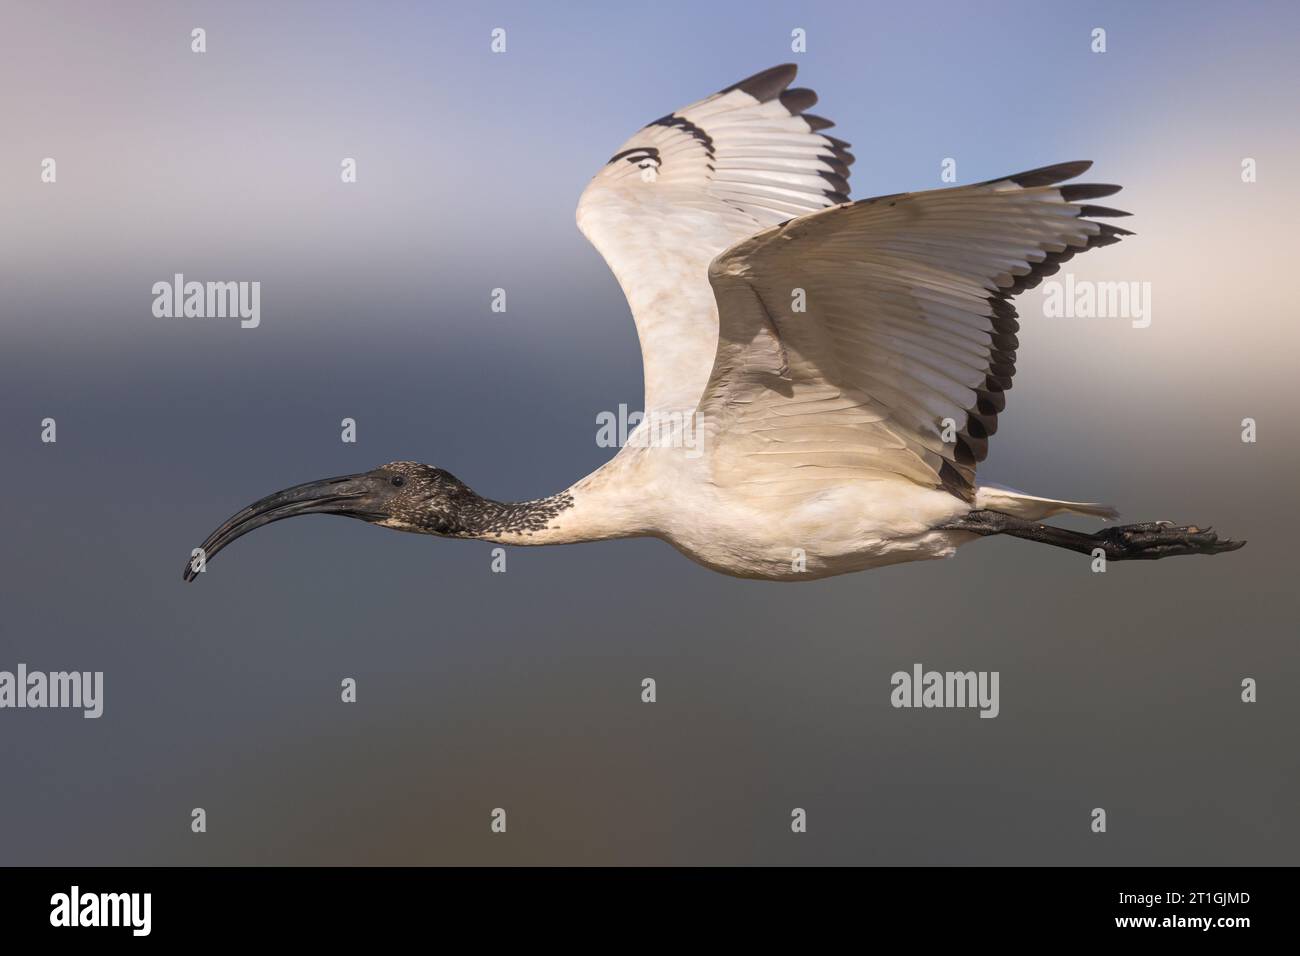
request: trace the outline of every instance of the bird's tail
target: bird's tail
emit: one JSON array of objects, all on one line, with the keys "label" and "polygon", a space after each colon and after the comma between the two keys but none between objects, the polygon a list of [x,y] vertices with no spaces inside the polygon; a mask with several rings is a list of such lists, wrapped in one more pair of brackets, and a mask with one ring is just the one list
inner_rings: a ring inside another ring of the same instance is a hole
[{"label": "bird's tail", "polygon": [[1075,502],[1051,499],[1029,495],[1010,489],[991,486],[981,486],[976,489],[975,509],[994,511],[1030,520],[1039,520],[1053,515],[1068,513],[1090,516],[1110,520],[1118,518],[1120,513],[1111,505],[1092,502]]}]

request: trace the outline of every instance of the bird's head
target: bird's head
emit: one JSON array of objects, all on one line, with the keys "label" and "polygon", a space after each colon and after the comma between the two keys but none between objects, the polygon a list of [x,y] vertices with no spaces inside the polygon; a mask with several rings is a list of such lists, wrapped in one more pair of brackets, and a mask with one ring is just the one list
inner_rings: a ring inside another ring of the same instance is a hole
[{"label": "bird's head", "polygon": [[[395,461],[363,473],[308,482],[278,491],[239,511],[214,531],[202,545],[204,564],[234,540],[262,526],[286,518],[312,514],[331,514],[354,518],[397,530],[458,537],[466,529],[466,519],[475,512],[478,495],[445,470],[415,462]],[[186,564],[185,580],[192,581],[197,575],[194,558]]]}]

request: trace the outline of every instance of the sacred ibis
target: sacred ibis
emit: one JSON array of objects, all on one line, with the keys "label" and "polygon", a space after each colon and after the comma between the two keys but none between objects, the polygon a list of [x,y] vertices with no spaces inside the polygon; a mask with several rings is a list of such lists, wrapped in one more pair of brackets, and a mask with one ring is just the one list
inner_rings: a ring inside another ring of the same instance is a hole
[{"label": "sacred ibis", "polygon": [[806,580],[906,561],[944,557],[978,536],[1004,534],[1116,560],[1219,553],[1243,546],[1199,527],[1152,522],[1083,533],[1038,523],[1056,513],[1116,518],[1110,506],[1037,497],[975,484],[976,464],[984,459],[1016,368],[1018,323],[1012,299],[1081,251],[1116,242],[1131,232],[1097,220],[1127,214],[1090,202],[1118,191],[1117,185],[1063,184],[1088,170],[1090,162],[1069,162],[971,185],[848,201],[849,144],[825,133],[831,122],[806,112],[818,99],[809,89],[789,89],[797,68],[788,64],[767,70],[649,124],[619,148],[586,188],[577,207],[577,225],[606,260],[629,301],[644,358],[645,418],[611,461],[556,495],[512,504],[483,498],[445,470],[412,461],[395,461],[368,472],[296,485],[251,504],[217,528],[185,570],[186,581],[233,540],[268,523],[304,514],[340,514],[396,530],[517,545],[548,545],[637,536],[660,537],[706,568],[749,579]]}]

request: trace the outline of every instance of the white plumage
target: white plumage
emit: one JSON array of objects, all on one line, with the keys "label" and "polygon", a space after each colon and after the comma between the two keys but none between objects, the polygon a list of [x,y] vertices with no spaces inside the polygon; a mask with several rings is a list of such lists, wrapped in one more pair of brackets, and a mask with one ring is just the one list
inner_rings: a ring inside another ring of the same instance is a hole
[{"label": "white plumage", "polygon": [[1114,560],[1217,553],[1242,546],[1201,529],[1158,522],[1110,528],[1092,535],[1035,523],[1060,511],[1114,518],[1109,506],[1056,500],[975,485],[975,467],[985,456],[1015,370],[1017,314],[1010,300],[1075,254],[1130,233],[1093,219],[1128,214],[1085,202],[1118,191],[1118,186],[1062,184],[1090,168],[1087,162],[1067,163],[967,186],[848,202],[849,145],[823,133],[830,123],[805,111],[817,101],[811,90],[788,89],[796,68],[781,65],[645,126],[618,150],[582,194],[576,222],[608,262],[630,304],[645,361],[645,420],[612,461],[556,496],[509,504],[482,498],[441,468],[395,461],[364,474],[308,483],[269,496],[233,516],[204,543],[207,557],[255,527],[303,513],[343,514],[397,530],[524,545],[560,544],[630,536],[659,536],[707,568],[742,577],[801,581],[898,562],[948,556],[977,535],[1007,534]]},{"label": "white plumage", "polygon": [[[675,447],[626,447],[612,462],[574,487],[578,506],[562,526],[590,522],[589,533],[649,533],[664,537],[697,561],[726,573],[769,578],[819,577],[898,561],[949,555],[967,533],[932,529],[983,504],[972,482],[1015,363],[1014,311],[1003,297],[1022,278],[1076,250],[1113,240],[1124,231],[1088,220],[1058,182],[1084,171],[1088,163],[1068,164],[990,183],[848,203],[848,144],[820,132],[831,124],[803,112],[817,100],[809,90],[787,90],[796,68],[785,66],[767,71],[647,126],[626,142],[586,189],[578,205],[577,224],[610,264],[630,303],[642,346],[648,414],[699,413],[704,424],[704,453],[694,459]],[[998,491],[999,509],[1028,519],[1065,510],[1113,516],[1106,506],[1054,501]],[[1104,195],[1115,187],[1075,188],[1074,199]]]}]

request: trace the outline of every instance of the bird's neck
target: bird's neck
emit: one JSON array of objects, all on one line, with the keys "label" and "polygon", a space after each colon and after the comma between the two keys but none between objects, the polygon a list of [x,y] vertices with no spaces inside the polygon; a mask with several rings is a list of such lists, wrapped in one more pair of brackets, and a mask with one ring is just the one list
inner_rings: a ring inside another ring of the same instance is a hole
[{"label": "bird's neck", "polygon": [[603,469],[590,475],[561,492],[544,498],[514,502],[503,502],[474,495],[458,508],[450,530],[451,536],[525,546],[575,543],[633,536],[644,533],[635,498],[624,484],[602,473]]}]

